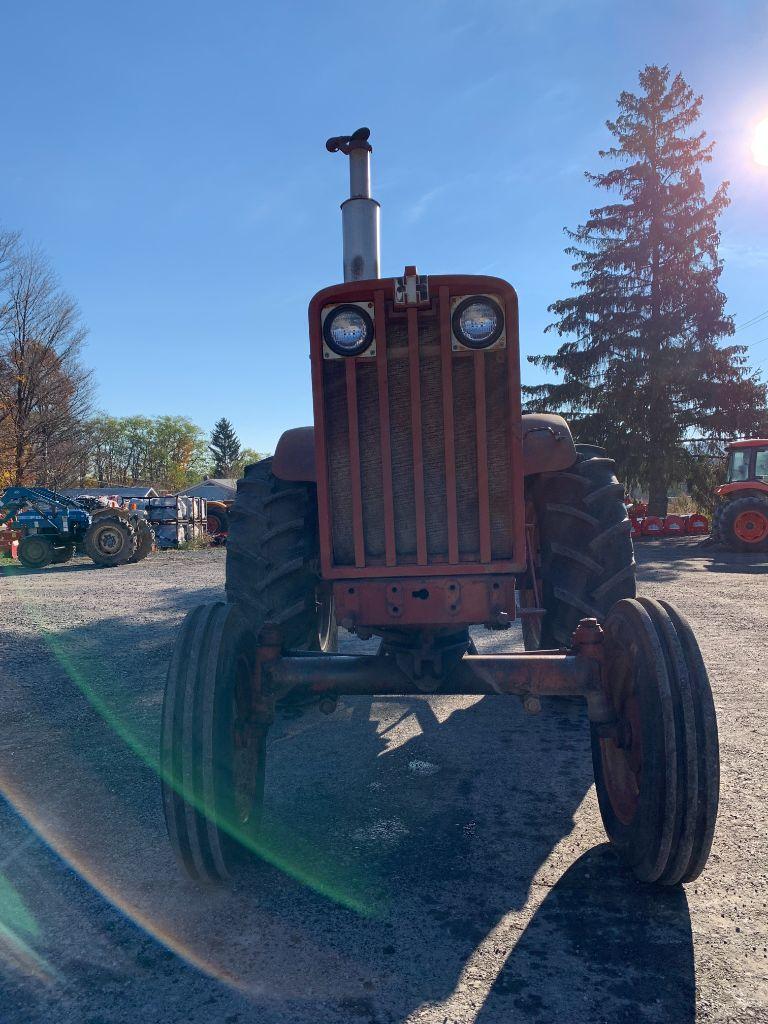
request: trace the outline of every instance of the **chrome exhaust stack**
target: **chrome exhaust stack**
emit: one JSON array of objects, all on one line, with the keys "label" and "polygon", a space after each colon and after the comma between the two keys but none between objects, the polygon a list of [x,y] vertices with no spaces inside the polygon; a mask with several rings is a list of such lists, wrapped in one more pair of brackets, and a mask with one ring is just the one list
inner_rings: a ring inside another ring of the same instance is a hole
[{"label": "chrome exhaust stack", "polygon": [[380,277],[380,204],[371,197],[370,162],[371,146],[369,142],[370,129],[360,128],[353,135],[329,138],[325,145],[329,152],[342,152],[349,157],[350,181],[350,197],[341,204],[342,216],[344,281],[375,279]]}]

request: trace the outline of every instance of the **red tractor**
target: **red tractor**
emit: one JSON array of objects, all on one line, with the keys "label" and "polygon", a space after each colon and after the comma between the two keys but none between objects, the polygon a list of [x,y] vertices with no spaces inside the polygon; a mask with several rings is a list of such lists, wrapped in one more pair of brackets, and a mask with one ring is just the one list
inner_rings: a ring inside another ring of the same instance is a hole
[{"label": "red tractor", "polygon": [[[697,878],[709,855],[718,804],[719,764],[715,712],[707,674],[693,633],[681,614],[664,602],[635,597],[635,566],[622,486],[604,449],[574,442],[567,423],[557,415],[521,415],[517,293],[505,280],[487,276],[419,274],[412,266],[396,279],[379,276],[379,204],[371,198],[369,131],[363,130],[327,141],[327,148],[349,156],[351,195],[343,204],[344,282],[319,291],[308,307],[315,426],[286,431],[272,457],[247,467],[230,514],[225,601],[192,609],[180,630],[167,678],[162,717],[161,767],[165,816],[171,843],[186,873],[199,881],[225,880],[243,856],[268,850],[270,838],[261,832],[267,730],[282,702],[317,700],[330,713],[344,695],[518,695],[526,711],[538,712],[543,696],[581,696],[586,700],[599,805],[609,839],[640,879],[672,885]],[[519,618],[526,648],[494,656],[478,655],[469,627],[506,631]],[[378,654],[337,654],[337,623],[360,638],[380,637]]]},{"label": "red tractor", "polygon": [[714,491],[718,499],[713,518],[712,538],[731,550],[768,552],[768,439],[750,439],[730,443],[727,447],[729,455],[727,469],[726,482]]}]

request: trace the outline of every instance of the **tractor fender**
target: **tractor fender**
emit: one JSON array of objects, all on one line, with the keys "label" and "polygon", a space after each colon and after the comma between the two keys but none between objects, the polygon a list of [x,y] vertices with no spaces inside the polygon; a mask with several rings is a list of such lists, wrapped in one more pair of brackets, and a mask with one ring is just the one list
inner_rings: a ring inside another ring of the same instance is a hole
[{"label": "tractor fender", "polygon": [[730,498],[735,495],[739,497],[765,497],[768,493],[768,485],[758,480],[752,479],[753,480],[739,481],[722,485],[715,489],[715,495],[722,499]]},{"label": "tractor fender", "polygon": [[577,455],[572,435],[569,426],[561,416],[550,414],[523,414],[522,419],[522,430],[524,473],[526,476],[540,473],[560,471],[571,467],[576,461]]},{"label": "tractor fender", "polygon": [[94,520],[102,518],[114,518],[127,519],[131,518],[130,512],[122,507],[110,507],[105,506],[94,510],[91,514],[91,518]]},{"label": "tractor fender", "polygon": [[316,482],[317,478],[315,460],[314,427],[308,426],[286,430],[280,437],[273,457],[272,472],[279,480],[298,482]]},{"label": "tractor fender", "polygon": [[[576,451],[570,430],[565,420],[561,416],[546,414],[527,414],[522,417],[522,434],[524,458],[524,471],[526,475],[563,470],[573,465],[576,460]],[[314,428],[309,426],[291,429],[283,433],[279,440],[273,457],[272,472],[278,479],[297,482],[316,482]]]}]

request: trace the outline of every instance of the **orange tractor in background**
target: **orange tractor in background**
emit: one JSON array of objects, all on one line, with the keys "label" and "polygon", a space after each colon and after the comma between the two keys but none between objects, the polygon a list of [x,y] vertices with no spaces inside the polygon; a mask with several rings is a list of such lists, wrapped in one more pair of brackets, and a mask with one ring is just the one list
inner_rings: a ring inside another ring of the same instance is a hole
[{"label": "orange tractor in background", "polygon": [[768,439],[748,439],[730,443],[727,447],[729,456],[725,483],[716,489],[717,502],[712,523],[712,539],[730,549],[738,551],[768,551]]}]

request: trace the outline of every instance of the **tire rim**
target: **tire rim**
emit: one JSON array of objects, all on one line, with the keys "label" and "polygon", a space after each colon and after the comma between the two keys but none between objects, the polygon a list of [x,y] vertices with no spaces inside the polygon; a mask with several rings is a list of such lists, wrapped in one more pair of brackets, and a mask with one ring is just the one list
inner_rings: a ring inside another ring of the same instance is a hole
[{"label": "tire rim", "polygon": [[733,527],[735,535],[741,542],[753,544],[763,542],[768,536],[768,516],[759,510],[751,510],[740,513],[735,519]]},{"label": "tire rim", "polygon": [[124,538],[122,532],[118,527],[106,526],[99,531],[97,540],[99,551],[103,554],[109,556],[113,556],[119,553],[122,549],[124,545]]},{"label": "tire rim", "polygon": [[605,738],[600,740],[605,786],[614,812],[618,820],[627,827],[632,821],[638,809],[642,776],[642,739],[640,706],[635,691],[636,684],[635,672],[628,658],[623,657],[614,666],[611,690],[611,699],[618,719],[622,726],[623,735],[620,740]]},{"label": "tire rim", "polygon": [[45,561],[47,554],[47,546],[46,542],[37,539],[33,539],[25,545],[25,556],[30,562],[41,563]]},{"label": "tire rim", "polygon": [[221,523],[218,516],[209,513],[207,520],[207,532],[212,536],[221,532]]}]

